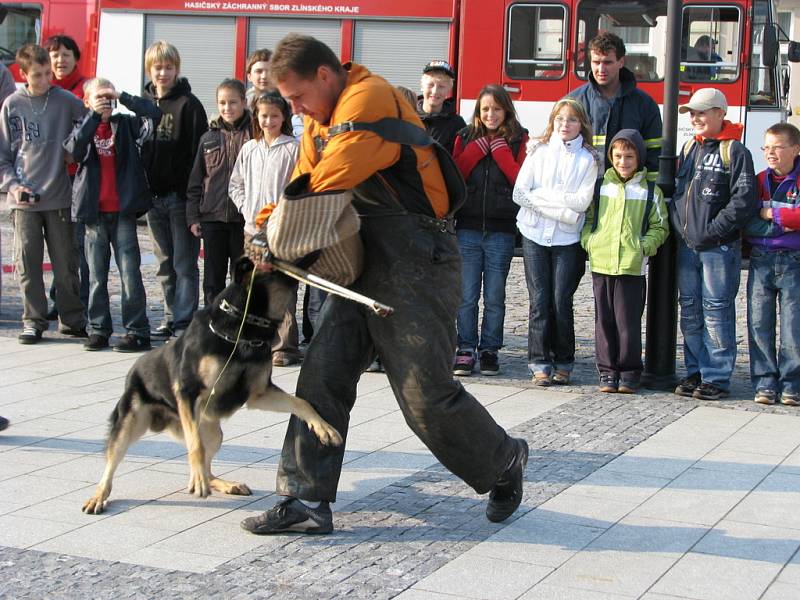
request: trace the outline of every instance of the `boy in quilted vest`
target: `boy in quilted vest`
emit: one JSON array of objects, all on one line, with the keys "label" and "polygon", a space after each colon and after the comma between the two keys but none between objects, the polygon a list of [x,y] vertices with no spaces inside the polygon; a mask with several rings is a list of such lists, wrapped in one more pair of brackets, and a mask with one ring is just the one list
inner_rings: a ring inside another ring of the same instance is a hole
[{"label": "boy in quilted vest", "polygon": [[602,392],[634,393],[638,390],[642,368],[641,320],[645,303],[645,275],[648,259],[668,237],[668,215],[661,190],[647,180],[645,143],[640,133],[632,129],[623,129],[615,135],[609,148],[608,159],[612,167],[607,170],[587,215],[580,242],[589,255],[595,301],[595,335],[596,363]]}]

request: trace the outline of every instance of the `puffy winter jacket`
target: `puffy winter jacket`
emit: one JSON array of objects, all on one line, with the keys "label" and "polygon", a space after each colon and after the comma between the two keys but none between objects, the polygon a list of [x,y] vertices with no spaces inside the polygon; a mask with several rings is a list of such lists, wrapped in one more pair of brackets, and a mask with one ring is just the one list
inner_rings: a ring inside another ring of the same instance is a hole
[{"label": "puffy winter jacket", "polygon": [[229,182],[240,150],[251,137],[251,119],[249,111],[245,110],[244,114],[232,125],[225,123],[221,117],[212,122],[209,130],[201,137],[187,188],[186,201],[187,224],[191,225],[203,222],[243,222],[243,218],[238,209],[229,196]]},{"label": "puffy winter jacket", "polygon": [[465,203],[456,213],[456,228],[461,229],[512,233],[516,233],[516,217],[520,206],[511,199],[517,176],[526,155],[527,131],[524,131],[509,143],[501,138],[497,138],[491,142],[491,150],[487,140],[485,152],[475,140],[468,140],[469,128],[461,130],[455,140],[454,159],[467,183],[467,197]]},{"label": "puffy winter jacket", "polygon": [[798,188],[800,176],[800,158],[796,158],[791,172],[776,186],[771,178],[772,170],[768,168],[760,173],[757,178],[758,206],[772,209],[773,220],[762,219],[758,214],[752,217],[745,228],[746,240],[754,246],[758,246],[768,250],[800,250],[800,231],[795,231],[796,227],[785,225],[794,231],[786,231],[781,218],[786,212],[797,212],[800,208],[800,192]]},{"label": "puffy winter jacket", "polygon": [[593,127],[593,145],[600,156],[604,157],[604,170],[611,166],[608,157],[608,145],[616,134],[623,129],[635,129],[641,134],[645,141],[647,152],[646,166],[648,171],[648,178],[655,182],[659,167],[659,157],[662,140],[662,120],[658,105],[647,93],[637,89],[635,77],[631,71],[624,67],[620,71],[620,88],[616,97],[610,100],[604,97],[590,72],[588,83],[567,94],[580,102],[586,109]]},{"label": "puffy winter jacket", "polygon": [[[147,211],[153,202],[140,153],[142,145],[152,137],[162,114],[154,102],[122,92],[119,101],[136,115],[113,114],[110,119],[114,140],[117,189],[121,215],[141,214]],[[64,143],[64,148],[78,164],[72,192],[72,217],[74,221],[94,224],[99,222],[100,160],[93,142],[95,133],[101,122],[101,116],[90,109],[85,118],[72,132]]]},{"label": "puffy winter jacket", "polygon": [[591,272],[609,275],[644,275],[648,257],[653,256],[666,239],[669,232],[667,208],[660,189],[655,186],[652,204],[649,211],[646,233],[642,234],[648,198],[647,169],[642,169],[627,181],[622,181],[615,169],[611,168],[606,171],[600,190],[599,203],[593,203],[587,212],[586,220],[581,237],[581,244],[588,253]]},{"label": "puffy winter jacket", "polygon": [[[691,249],[703,250],[727,244],[739,238],[742,229],[759,208],[756,198],[756,188],[753,162],[750,153],[737,139],[742,128],[726,121],[723,130],[717,139],[707,139],[694,143],[686,156],[681,155],[676,178],[676,190],[669,209],[673,229]],[[732,139],[730,147],[730,164],[726,165],[720,153],[720,142],[725,139]]]}]

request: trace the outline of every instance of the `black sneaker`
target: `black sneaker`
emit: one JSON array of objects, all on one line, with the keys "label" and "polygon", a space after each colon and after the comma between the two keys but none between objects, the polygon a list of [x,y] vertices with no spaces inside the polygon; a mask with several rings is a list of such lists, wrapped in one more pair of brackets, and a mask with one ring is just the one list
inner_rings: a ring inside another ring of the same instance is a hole
[{"label": "black sneaker", "polygon": [[310,508],[295,498],[287,497],[269,510],[255,517],[249,517],[240,522],[240,526],[247,531],[259,535],[267,535],[289,533],[326,534],[333,532],[332,515],[328,502],[321,502],[318,508]]},{"label": "black sneaker", "polygon": [[168,324],[162,324],[151,332],[151,337],[164,338],[169,338],[173,336],[173,331],[172,327]]},{"label": "black sneaker", "polygon": [[42,338],[42,331],[33,327],[24,327],[22,332],[18,335],[18,342],[25,345],[34,344],[38,343]]},{"label": "black sneaker", "polygon": [[674,391],[675,394],[685,397],[693,397],[694,392],[701,383],[701,377],[699,372],[690,375],[680,380]]},{"label": "black sneaker", "polygon": [[67,328],[59,331],[61,334],[69,337],[78,338],[88,338],[89,336],[86,330],[85,326],[78,328]]},{"label": "black sneaker", "polygon": [[104,336],[97,334],[91,334],[88,339],[84,344],[84,350],[91,351],[98,351],[108,347],[109,345],[108,338]]},{"label": "black sneaker", "polygon": [[482,375],[493,376],[498,374],[499,370],[499,364],[497,352],[487,351],[482,351],[479,358],[480,372]]},{"label": "black sneaker", "polygon": [[615,393],[619,391],[619,384],[617,374],[610,372],[601,372],[599,375],[599,391],[606,393]]},{"label": "black sneaker", "polygon": [[692,397],[696,399],[711,401],[719,400],[728,396],[730,394],[726,391],[713,384],[702,382],[695,390]]},{"label": "black sneaker", "polygon": [[127,353],[146,351],[151,349],[150,339],[137,336],[132,334],[128,334],[123,337],[121,341],[113,347],[113,351]]},{"label": "black sneaker", "polygon": [[457,376],[470,376],[473,372],[475,364],[475,359],[471,351],[465,351],[459,350],[456,354],[453,369],[453,374]]},{"label": "black sneaker", "polygon": [[9,420],[1,416],[0,417],[0,431],[5,430],[9,425]]},{"label": "black sneaker", "polygon": [[493,522],[502,522],[514,513],[521,503],[523,492],[523,477],[529,454],[529,449],[526,441],[516,437],[513,441],[516,447],[514,456],[510,465],[497,481],[490,493],[489,500],[486,510],[486,517]]}]

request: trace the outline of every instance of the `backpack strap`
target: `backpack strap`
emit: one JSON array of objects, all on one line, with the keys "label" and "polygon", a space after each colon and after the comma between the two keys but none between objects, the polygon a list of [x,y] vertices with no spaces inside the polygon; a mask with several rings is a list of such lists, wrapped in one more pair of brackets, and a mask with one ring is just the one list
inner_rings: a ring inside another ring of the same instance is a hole
[{"label": "backpack strap", "polygon": [[591,233],[595,232],[598,226],[599,219],[600,197],[600,193],[604,179],[600,178],[596,180],[595,188],[593,198],[593,219],[591,229]]},{"label": "backpack strap", "polygon": [[723,164],[726,169],[730,169],[731,159],[731,147],[733,140],[727,139],[721,141],[719,149]]},{"label": "backpack strap", "polygon": [[654,201],[655,182],[647,180],[648,191],[641,231],[642,238],[646,235],[649,227],[649,216],[652,210],[652,206]]}]

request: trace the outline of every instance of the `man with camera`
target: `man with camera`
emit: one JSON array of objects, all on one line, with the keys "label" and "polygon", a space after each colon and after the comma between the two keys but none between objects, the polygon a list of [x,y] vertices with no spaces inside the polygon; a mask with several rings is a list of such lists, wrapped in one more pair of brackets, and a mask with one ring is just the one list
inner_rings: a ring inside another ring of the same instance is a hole
[{"label": "man with camera", "polygon": [[15,262],[23,298],[23,329],[17,340],[23,344],[34,344],[41,340],[42,332],[48,328],[47,305],[42,268],[45,242],[53,266],[61,333],[73,337],[86,337],[86,318],[79,294],[78,268],[73,245],[73,227],[70,214],[71,188],[66,159],[62,144],[74,126],[86,113],[81,101],[67,91],[52,86],[50,56],[45,49],[34,44],[26,44],[18,50],[16,58],[26,85],[7,98],[0,112],[0,190],[7,192],[15,233]]}]

